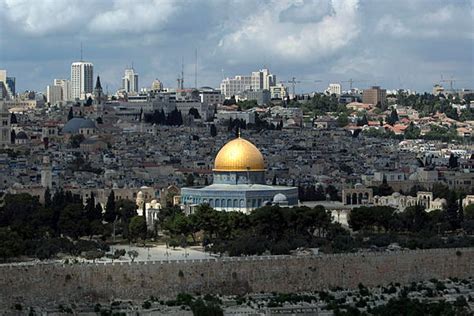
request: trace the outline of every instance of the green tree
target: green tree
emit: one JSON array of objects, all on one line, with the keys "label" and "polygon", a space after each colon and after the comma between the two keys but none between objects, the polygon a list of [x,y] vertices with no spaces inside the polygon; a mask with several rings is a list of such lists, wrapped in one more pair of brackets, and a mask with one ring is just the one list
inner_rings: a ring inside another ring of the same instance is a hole
[{"label": "green tree", "polygon": [[104,216],[104,220],[109,223],[111,223],[115,221],[118,214],[117,214],[115,198],[115,195],[113,190],[111,190],[109,195],[107,199]]},{"label": "green tree", "polygon": [[80,134],[75,135],[71,136],[70,141],[70,146],[73,148],[79,148],[81,143],[85,140],[84,135]]},{"label": "green tree", "polygon": [[73,108],[71,107],[70,106],[67,119],[68,121],[72,119],[73,117],[74,119]]},{"label": "green tree", "polygon": [[146,239],[147,233],[147,226],[145,218],[142,216],[135,216],[131,218],[129,225],[129,239],[135,241],[140,238],[144,244]]},{"label": "green tree", "polygon": [[4,262],[9,258],[21,255],[24,251],[24,243],[22,238],[16,232],[4,227],[0,227],[0,257]]},{"label": "green tree", "polygon": [[339,127],[343,127],[347,125],[348,125],[349,121],[347,114],[343,113],[342,113],[338,116],[337,120],[337,124],[338,122]]},{"label": "green tree", "polygon": [[66,206],[60,215],[58,225],[60,230],[63,234],[72,238],[77,239],[85,234],[85,228],[87,225],[87,219],[84,213],[82,204],[71,204]]}]

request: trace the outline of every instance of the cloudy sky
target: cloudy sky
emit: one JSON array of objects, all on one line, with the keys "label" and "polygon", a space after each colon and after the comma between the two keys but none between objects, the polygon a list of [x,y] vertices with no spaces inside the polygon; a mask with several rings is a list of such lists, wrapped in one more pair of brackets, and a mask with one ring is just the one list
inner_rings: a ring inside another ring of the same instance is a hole
[{"label": "cloudy sky", "polygon": [[95,75],[100,75],[103,85],[114,91],[119,87],[124,68],[132,63],[139,74],[139,86],[148,87],[154,78],[162,80],[166,86],[176,86],[176,79],[181,70],[181,60],[184,58],[185,86],[194,86],[195,49],[198,51],[198,86],[218,86],[222,78],[250,72],[266,66],[282,81],[295,77],[303,82],[296,89],[305,92],[324,89],[329,82],[345,81],[351,78],[360,82],[353,84],[361,88],[375,84],[388,88],[411,88],[420,91],[430,91],[433,83],[439,81],[441,76],[458,79],[454,86],[474,88],[474,5],[472,0],[396,0],[259,0],[71,0],[0,0],[0,69],[7,69],[9,75],[17,77],[17,90],[32,89],[42,91],[55,78],[69,78],[71,62],[80,59],[80,43],[83,42],[84,60],[93,62]]}]

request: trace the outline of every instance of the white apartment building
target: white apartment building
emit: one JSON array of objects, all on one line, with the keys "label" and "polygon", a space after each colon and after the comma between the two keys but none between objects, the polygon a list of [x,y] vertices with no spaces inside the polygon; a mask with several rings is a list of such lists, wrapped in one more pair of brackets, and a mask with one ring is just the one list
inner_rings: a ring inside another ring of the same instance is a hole
[{"label": "white apartment building", "polygon": [[71,99],[78,99],[82,100],[86,99],[87,95],[93,93],[93,63],[80,61],[72,63],[71,68]]},{"label": "white apartment building", "polygon": [[46,90],[47,102],[51,105],[53,105],[59,102],[63,101],[63,95],[62,87],[57,85],[48,85]]},{"label": "white apartment building", "polygon": [[243,91],[251,89],[252,85],[252,76],[236,76],[233,78],[227,78],[222,81],[220,87],[221,93],[227,98],[229,98],[233,96],[241,94]]},{"label": "white apartment building", "polygon": [[327,94],[331,95],[334,94],[339,96],[340,95],[341,95],[342,88],[341,90],[341,84],[335,83],[330,83],[327,89],[326,90]]},{"label": "white apartment building", "polygon": [[227,98],[228,98],[242,94],[246,90],[250,90],[257,91],[266,89],[270,91],[271,87],[276,86],[276,76],[270,73],[269,69],[260,69],[262,70],[252,72],[250,76],[236,76],[233,78],[227,78],[222,81],[220,87],[221,93]]},{"label": "white apartment building", "polygon": [[122,87],[124,91],[128,94],[134,94],[138,93],[138,74],[136,73],[135,72],[133,68],[127,68],[129,69],[125,69],[124,77],[122,79]]},{"label": "white apartment building", "polygon": [[70,101],[71,99],[71,81],[66,79],[54,79],[53,84],[55,86],[60,86],[62,90],[62,101]]}]

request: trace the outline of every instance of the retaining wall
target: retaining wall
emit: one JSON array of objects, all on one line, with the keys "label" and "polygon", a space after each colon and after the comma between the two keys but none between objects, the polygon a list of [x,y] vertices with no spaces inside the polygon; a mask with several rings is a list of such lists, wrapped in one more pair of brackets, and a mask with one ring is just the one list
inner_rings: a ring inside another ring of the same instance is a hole
[{"label": "retaining wall", "polygon": [[450,277],[466,278],[474,275],[474,248],[461,248],[457,249],[439,249],[382,253],[322,255],[307,257],[279,256],[177,261],[160,261],[127,263],[63,264],[0,265],[0,307],[7,308],[18,302],[26,306],[54,306],[71,303],[91,303],[107,301],[114,299],[148,299],[151,295],[162,298],[174,298],[180,292],[208,294],[242,294],[252,292],[292,292],[313,291],[335,287],[354,288],[360,283],[369,286],[385,285],[391,282],[404,284],[433,278],[442,279]]}]

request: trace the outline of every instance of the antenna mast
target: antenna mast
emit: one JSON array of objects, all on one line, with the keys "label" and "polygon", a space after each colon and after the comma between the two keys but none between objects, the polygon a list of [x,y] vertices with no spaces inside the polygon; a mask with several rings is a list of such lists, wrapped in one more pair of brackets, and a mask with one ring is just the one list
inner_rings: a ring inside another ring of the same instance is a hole
[{"label": "antenna mast", "polygon": [[195,50],[195,89],[197,89],[197,61],[198,63],[197,54],[197,47]]},{"label": "antenna mast", "polygon": [[182,57],[182,62],[181,77],[181,89],[184,89],[184,57]]}]

